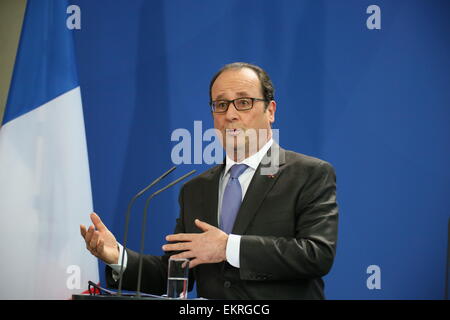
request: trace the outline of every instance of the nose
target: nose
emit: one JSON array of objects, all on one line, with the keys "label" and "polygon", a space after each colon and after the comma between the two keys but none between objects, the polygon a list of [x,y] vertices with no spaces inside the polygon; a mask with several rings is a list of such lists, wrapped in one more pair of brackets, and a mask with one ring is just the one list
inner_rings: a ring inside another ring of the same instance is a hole
[{"label": "nose", "polygon": [[234,121],[239,119],[239,112],[235,107],[233,103],[230,103],[230,104],[227,111],[225,115],[227,120],[230,121]]}]

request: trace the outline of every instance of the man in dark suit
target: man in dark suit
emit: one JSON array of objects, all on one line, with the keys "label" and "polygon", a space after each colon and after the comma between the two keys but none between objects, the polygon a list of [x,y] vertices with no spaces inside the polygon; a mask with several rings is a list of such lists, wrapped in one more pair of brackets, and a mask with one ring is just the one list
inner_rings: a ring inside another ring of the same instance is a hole
[{"label": "man in dark suit", "polygon": [[[167,264],[169,257],[190,259],[190,286],[196,280],[198,296],[214,299],[324,299],[324,285],[322,277],[328,273],[333,263],[336,247],[338,214],[334,169],[327,162],[283,149],[273,141],[271,125],[275,120],[276,105],[273,95],[274,90],[269,77],[264,70],[254,65],[243,63],[234,63],[224,66],[212,79],[210,87],[211,107],[215,128],[227,154],[225,163],[214,167],[186,183],[181,189],[179,198],[180,212],[174,234],[165,237],[169,243],[162,247],[167,253],[161,257],[146,255],[143,261],[142,291],[158,294],[165,293],[167,280]],[[95,213],[91,217],[94,225],[87,229],[81,225],[81,233],[90,252],[109,264],[106,271],[108,286],[117,287],[119,260],[122,248]],[[124,288],[134,289],[137,283],[138,253],[127,249],[123,277]]]}]

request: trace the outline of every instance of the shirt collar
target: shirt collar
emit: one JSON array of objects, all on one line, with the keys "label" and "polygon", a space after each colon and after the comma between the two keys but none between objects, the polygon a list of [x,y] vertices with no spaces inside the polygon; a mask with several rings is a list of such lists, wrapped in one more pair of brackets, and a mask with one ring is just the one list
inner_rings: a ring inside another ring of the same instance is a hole
[{"label": "shirt collar", "polygon": [[271,138],[258,152],[240,162],[236,162],[233,160],[227,155],[226,158],[226,163],[225,167],[224,176],[228,173],[229,169],[235,164],[246,164],[246,165],[254,170],[256,170],[263,158],[267,153],[269,149],[272,145],[273,143],[273,139]]}]

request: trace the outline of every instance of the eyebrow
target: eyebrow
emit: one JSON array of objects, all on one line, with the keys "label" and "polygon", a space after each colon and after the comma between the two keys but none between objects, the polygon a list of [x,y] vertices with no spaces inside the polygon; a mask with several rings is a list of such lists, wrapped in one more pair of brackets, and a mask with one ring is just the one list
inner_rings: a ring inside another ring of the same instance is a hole
[{"label": "eyebrow", "polygon": [[[239,97],[250,97],[249,93],[244,91],[241,91],[236,93],[236,95]],[[224,96],[224,94],[219,94],[216,98],[216,100],[226,100]]]}]

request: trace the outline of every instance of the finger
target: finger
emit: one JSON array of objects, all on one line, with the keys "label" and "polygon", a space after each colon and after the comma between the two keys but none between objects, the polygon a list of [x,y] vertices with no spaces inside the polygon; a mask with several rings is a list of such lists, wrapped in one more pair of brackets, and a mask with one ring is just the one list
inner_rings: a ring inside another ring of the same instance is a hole
[{"label": "finger", "polygon": [[191,243],[189,242],[179,242],[181,243],[166,244],[162,246],[162,249],[165,251],[176,251],[191,250]]},{"label": "finger", "polygon": [[103,231],[107,229],[100,218],[96,213],[92,213],[90,216],[91,220],[93,223],[96,229],[100,231]]},{"label": "finger", "polygon": [[166,236],[166,240],[170,242],[181,241],[193,241],[197,236],[198,238],[198,234],[192,234],[180,233],[178,234],[174,234]]},{"label": "finger", "polygon": [[103,239],[99,239],[97,246],[97,250],[96,251],[99,256],[101,256],[104,250],[104,241]]},{"label": "finger", "polygon": [[195,223],[197,227],[203,231],[207,231],[213,229],[211,228],[215,228],[215,227],[209,224],[198,219],[195,219]]},{"label": "finger", "polygon": [[100,235],[98,231],[95,231],[93,236],[90,242],[90,248],[95,251],[97,251],[97,247],[99,238],[99,234]]},{"label": "finger", "polygon": [[89,246],[89,244],[91,240],[95,230],[95,228],[91,225],[88,229],[85,236],[85,240],[87,245]]},{"label": "finger", "polygon": [[84,225],[80,225],[80,232],[83,238],[85,238],[87,231],[85,226]]},{"label": "finger", "polygon": [[195,254],[191,251],[187,251],[174,255],[171,256],[170,259],[188,259],[195,258]]},{"label": "finger", "polygon": [[202,262],[198,259],[192,259],[194,260],[190,260],[189,264],[189,268],[191,269],[197,266],[198,265],[202,264]]}]

